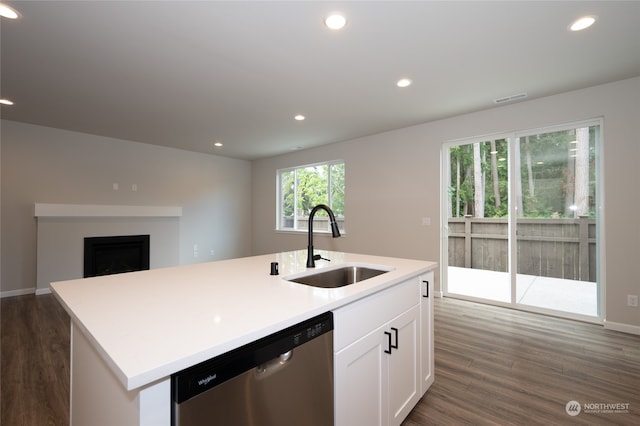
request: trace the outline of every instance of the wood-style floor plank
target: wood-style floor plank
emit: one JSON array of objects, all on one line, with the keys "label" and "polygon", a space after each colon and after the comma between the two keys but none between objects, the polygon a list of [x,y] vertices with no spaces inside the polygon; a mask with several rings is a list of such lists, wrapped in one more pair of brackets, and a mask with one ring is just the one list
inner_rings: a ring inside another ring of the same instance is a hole
[{"label": "wood-style floor plank", "polygon": [[30,295],[3,299],[0,303],[0,341],[1,347],[0,370],[0,424],[8,426],[56,426],[69,424],[69,382],[70,328],[69,317],[52,295]]},{"label": "wood-style floor plank", "polygon": [[[452,299],[435,299],[435,383],[405,421],[402,426],[445,425],[636,425],[640,424],[640,337],[606,330],[600,326]],[[0,301],[1,348],[0,369],[0,425],[11,426],[69,425],[69,317],[51,295],[5,298]],[[581,413],[573,418],[565,413],[565,404],[572,400],[583,403],[629,403],[629,413]]]},{"label": "wood-style floor plank", "polygon": [[[447,298],[435,300],[435,383],[405,421],[402,426],[463,424],[482,425],[562,425],[567,424],[590,425],[640,425],[640,336],[605,330],[601,326]],[[574,417],[566,413],[565,406],[571,400],[597,404],[618,403],[629,404],[628,413],[582,412]]]}]

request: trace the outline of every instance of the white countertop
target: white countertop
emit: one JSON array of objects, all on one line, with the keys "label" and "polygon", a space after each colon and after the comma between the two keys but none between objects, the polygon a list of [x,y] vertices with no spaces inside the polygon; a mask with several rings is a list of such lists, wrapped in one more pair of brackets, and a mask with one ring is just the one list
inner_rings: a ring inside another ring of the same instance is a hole
[{"label": "white countertop", "polygon": [[[281,253],[122,274],[52,283],[52,291],[70,315],[73,322],[90,340],[98,352],[127,390],[135,389],[324,312],[332,310],[437,267],[433,262],[322,251],[315,252],[332,261],[317,260],[315,271],[334,268],[343,263],[380,266],[392,271],[373,278],[341,288],[324,289],[289,282],[282,278],[314,271],[306,268],[306,250]],[[280,276],[270,276],[270,264],[278,261]]]}]

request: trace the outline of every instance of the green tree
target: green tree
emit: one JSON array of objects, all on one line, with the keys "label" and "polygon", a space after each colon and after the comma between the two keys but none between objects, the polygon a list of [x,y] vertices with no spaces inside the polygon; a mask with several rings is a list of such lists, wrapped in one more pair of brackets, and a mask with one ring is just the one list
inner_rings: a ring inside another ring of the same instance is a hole
[{"label": "green tree", "polygon": [[[281,174],[280,183],[283,211],[284,217],[293,217],[296,211],[299,216],[307,216],[314,207],[319,204],[328,204],[337,216],[344,216],[345,180],[345,170],[344,163],[335,163],[337,164],[310,166],[296,169]],[[327,215],[321,209],[317,215]]]},{"label": "green tree", "polygon": [[331,200],[330,205],[335,215],[340,217],[344,217],[345,182],[345,167],[344,163],[332,164],[330,168],[331,190]]},{"label": "green tree", "polygon": [[[328,204],[328,168],[325,164],[321,166],[312,166],[297,170],[297,187],[298,213],[304,215],[309,215],[311,211],[317,204]],[[324,213],[318,212],[318,216]]]},{"label": "green tree", "polygon": [[282,206],[283,210],[282,214],[284,217],[293,218],[295,209],[295,171],[292,170],[287,172],[280,175],[280,186],[282,201]]}]

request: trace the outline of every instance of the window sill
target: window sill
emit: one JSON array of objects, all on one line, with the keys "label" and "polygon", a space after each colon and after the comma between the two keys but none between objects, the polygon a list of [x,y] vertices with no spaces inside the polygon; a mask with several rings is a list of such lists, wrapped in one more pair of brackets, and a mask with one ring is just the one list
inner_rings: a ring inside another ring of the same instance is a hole
[{"label": "window sill", "polygon": [[[279,234],[308,235],[308,230],[304,230],[282,229],[275,229],[275,232]],[[313,232],[314,236],[326,236],[331,237],[332,235],[330,231],[324,230],[314,230]],[[347,234],[346,231],[340,230],[341,236],[345,236]]]}]

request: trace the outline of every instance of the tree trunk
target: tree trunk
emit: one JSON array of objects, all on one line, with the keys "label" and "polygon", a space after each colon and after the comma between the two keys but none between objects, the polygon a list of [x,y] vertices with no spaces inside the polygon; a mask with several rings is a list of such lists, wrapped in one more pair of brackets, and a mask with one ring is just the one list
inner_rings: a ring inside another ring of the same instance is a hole
[{"label": "tree trunk", "polygon": [[456,171],[456,217],[460,217],[460,201],[461,175],[460,168],[461,164],[459,156],[457,156],[456,160],[457,164]]},{"label": "tree trunk", "polygon": [[481,157],[480,152],[480,143],[473,143],[474,163],[473,169],[474,177],[474,216],[480,218],[484,217],[484,189]]},{"label": "tree trunk", "polygon": [[528,180],[529,196],[534,198],[535,194],[535,184],[532,169],[532,162],[530,148],[529,139],[528,135],[525,139],[525,145],[527,169],[528,176]]},{"label": "tree trunk", "polygon": [[448,185],[449,191],[448,189],[447,216],[449,218],[451,218],[453,213],[452,202],[453,202],[452,197],[451,189],[453,186],[452,175],[451,152],[450,148],[445,151],[446,159],[445,164],[448,164],[447,171],[447,179]]},{"label": "tree trunk", "polygon": [[514,152],[513,158],[515,159],[513,166],[515,171],[513,175],[515,180],[514,184],[515,186],[516,205],[517,213],[517,217],[523,217],[524,215],[523,205],[522,184],[521,162],[520,153],[520,138],[515,138],[513,146]]},{"label": "tree trunk", "polygon": [[493,188],[494,198],[494,204],[497,209],[501,206],[500,192],[499,189],[499,181],[497,165],[497,150],[495,140],[490,140],[491,162],[491,168]]},{"label": "tree trunk", "polygon": [[[471,216],[475,215],[473,210],[475,206],[474,204],[468,202],[470,201],[468,197],[465,197],[464,202],[463,211],[464,209],[464,215],[467,216]],[[465,182],[469,183],[471,179],[473,174],[473,169],[472,167],[468,167],[465,172]]]},{"label": "tree trunk", "polygon": [[584,216],[588,214],[589,208],[589,128],[578,128],[576,131],[576,139],[577,143],[575,147],[576,160],[575,165],[575,184],[574,217]]},{"label": "tree trunk", "polygon": [[565,217],[575,217],[575,170],[576,148],[577,142],[574,138],[574,142],[570,143],[568,147],[568,152],[566,178],[566,182],[565,189],[566,187],[565,200]]}]

